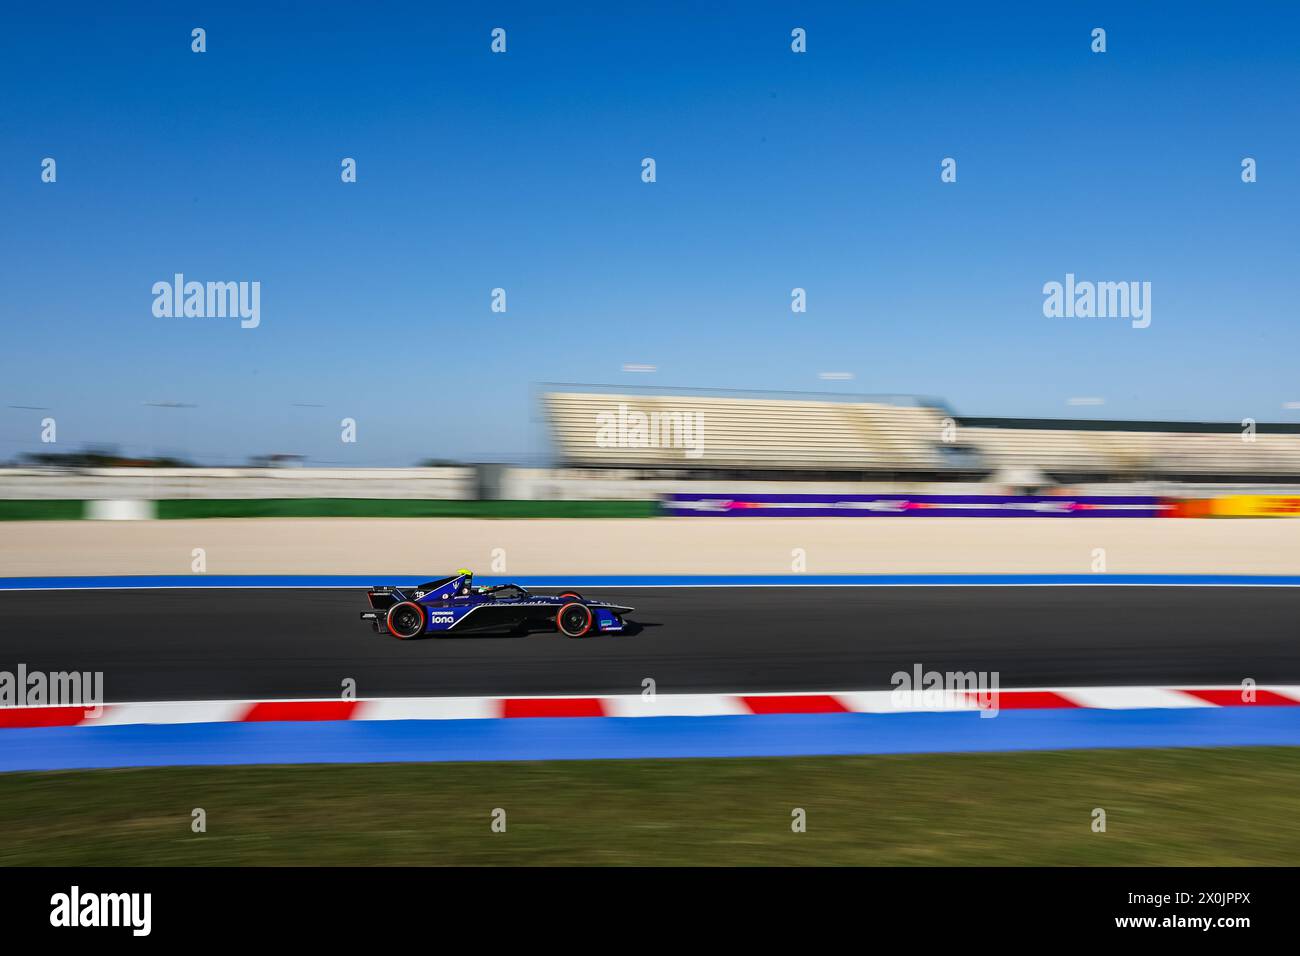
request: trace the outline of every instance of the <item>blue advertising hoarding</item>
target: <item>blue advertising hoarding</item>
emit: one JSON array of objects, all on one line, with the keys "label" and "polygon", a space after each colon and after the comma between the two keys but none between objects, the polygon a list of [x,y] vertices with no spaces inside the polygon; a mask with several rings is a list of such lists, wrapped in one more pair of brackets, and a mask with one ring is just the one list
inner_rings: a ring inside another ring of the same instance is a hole
[{"label": "blue advertising hoarding", "polygon": [[1163,517],[1171,506],[1156,496],[1058,496],[879,494],[757,494],[679,493],[665,496],[661,504],[665,514],[678,516],[797,517],[830,516],[845,517]]}]

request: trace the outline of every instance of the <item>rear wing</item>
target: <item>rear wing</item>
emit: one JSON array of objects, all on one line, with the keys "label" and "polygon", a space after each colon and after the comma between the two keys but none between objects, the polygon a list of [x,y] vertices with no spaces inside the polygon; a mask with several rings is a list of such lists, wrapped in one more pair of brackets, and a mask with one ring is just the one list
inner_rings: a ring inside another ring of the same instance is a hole
[{"label": "rear wing", "polygon": [[398,588],[386,586],[374,586],[369,589],[367,597],[371,608],[376,610],[385,611],[395,604],[407,600],[406,595]]}]

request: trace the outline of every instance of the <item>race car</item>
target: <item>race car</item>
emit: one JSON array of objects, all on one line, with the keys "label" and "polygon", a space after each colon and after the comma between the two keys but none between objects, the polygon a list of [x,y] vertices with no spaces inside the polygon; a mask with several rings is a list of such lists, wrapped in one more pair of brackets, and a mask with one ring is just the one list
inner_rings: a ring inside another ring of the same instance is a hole
[{"label": "race car", "polygon": [[535,594],[515,584],[475,587],[471,570],[461,568],[455,574],[411,587],[375,586],[367,592],[371,610],[361,612],[360,618],[371,623],[374,630],[404,640],[428,634],[504,631],[525,632],[536,629],[554,629],[574,639],[594,633],[617,633],[625,630],[624,616],[634,608],[584,598],[572,590],[554,596]]}]

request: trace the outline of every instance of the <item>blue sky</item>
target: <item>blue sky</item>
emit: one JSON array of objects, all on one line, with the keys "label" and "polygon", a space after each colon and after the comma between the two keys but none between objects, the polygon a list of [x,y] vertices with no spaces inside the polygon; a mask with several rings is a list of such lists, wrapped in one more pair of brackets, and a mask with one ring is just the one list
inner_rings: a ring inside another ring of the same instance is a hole
[{"label": "blue sky", "polygon": [[[1295,4],[880,3],[837,4],[595,5],[290,4],[140,4],[121,14],[88,3],[13,10],[0,34],[0,276],[0,460],[39,449],[39,419],[55,416],[62,450],[95,443],[229,464],[266,452],[300,453],[319,463],[402,465],[428,457],[523,458],[545,451],[533,384],[548,381],[940,395],[962,414],[1287,421],[1300,394],[1295,283],[1300,271],[1300,12]],[[1123,320],[1044,318],[1042,286],[1070,272],[1082,279],[1152,283],[1152,325],[1139,331]],[[241,330],[236,320],[155,318],[151,286],[180,272],[196,280],[261,282],[261,327]],[[339,442],[341,417],[357,419],[357,444]],[[507,29],[507,54],[489,52],[491,28]],[[807,29],[808,53],[790,52],[791,28]],[[341,158],[357,159],[358,183],[340,182]],[[790,312],[791,288],[807,289],[808,313]],[[942,158],[958,160],[958,182],[939,182]],[[190,29],[206,28],[208,52],[190,52]],[[1240,161],[1257,159],[1259,182],[1241,183]],[[1107,53],[1090,52],[1090,30],[1107,29]],[[40,182],[40,161],[57,159],[58,182]],[[489,311],[492,288],[506,289],[508,312]],[[644,156],[656,158],[657,183],[640,181]],[[624,373],[624,363],[654,364],[654,374]],[[852,372],[852,381],[821,381],[824,371]],[[1104,398],[1102,406],[1070,407],[1077,397]]]}]

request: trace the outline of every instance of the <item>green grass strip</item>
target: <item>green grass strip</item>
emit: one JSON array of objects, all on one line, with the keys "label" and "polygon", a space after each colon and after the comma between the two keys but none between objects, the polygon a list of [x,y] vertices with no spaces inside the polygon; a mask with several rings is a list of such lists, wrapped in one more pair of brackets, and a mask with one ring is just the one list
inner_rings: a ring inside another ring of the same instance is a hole
[{"label": "green grass strip", "polygon": [[[185,768],[0,774],[0,865],[662,864],[827,865],[1294,865],[1300,858],[1300,822],[1294,796],[1300,789],[1300,747],[799,758]],[[193,809],[206,811],[207,833],[191,832]],[[793,809],[806,810],[807,832],[791,832]],[[506,810],[506,833],[491,832],[494,809]],[[1106,811],[1106,832],[1093,832],[1094,808]]]}]

